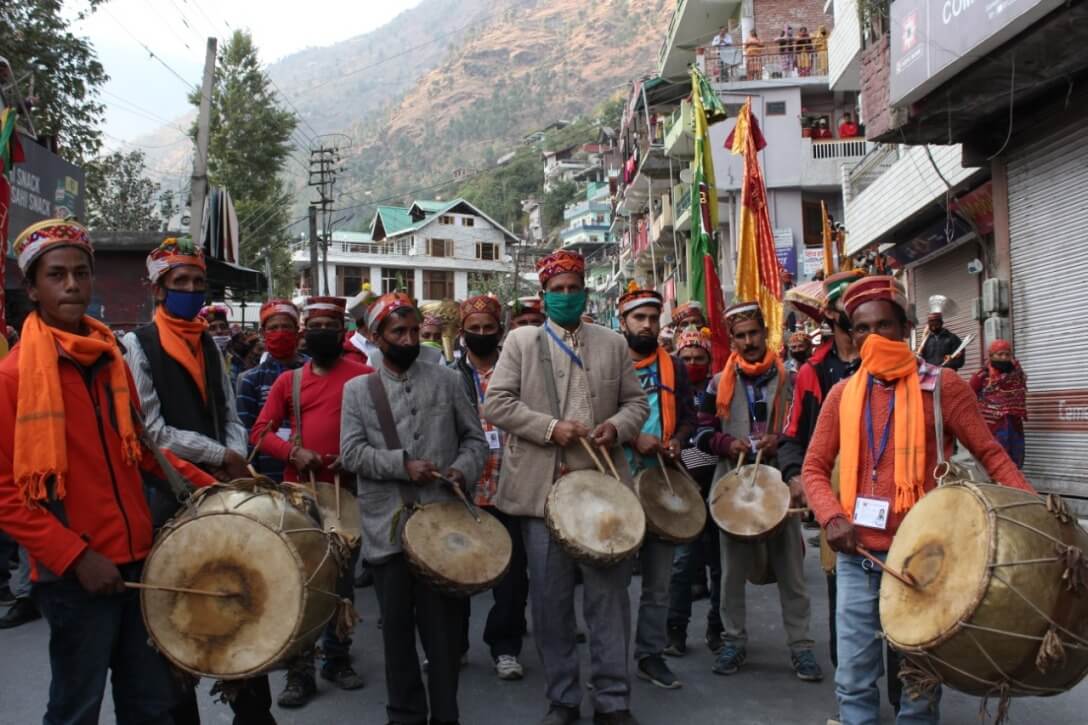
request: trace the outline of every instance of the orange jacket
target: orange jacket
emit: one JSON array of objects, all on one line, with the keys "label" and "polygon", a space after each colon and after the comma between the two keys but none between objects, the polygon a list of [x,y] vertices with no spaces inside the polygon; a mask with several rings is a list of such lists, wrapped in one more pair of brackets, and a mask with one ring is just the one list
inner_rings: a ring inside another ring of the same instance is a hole
[{"label": "orange jacket", "polygon": [[[63,575],[88,547],[119,565],[146,559],[152,544],[152,525],[140,470],[163,476],[150,451],[145,448],[139,468],[125,463],[107,388],[109,378],[104,365],[85,370],[63,355],[59,362],[60,379],[64,394],[67,456],[70,466],[65,498],[41,508],[28,508],[22,500],[13,477],[14,442],[20,350],[18,344],[0,363],[0,526],[30,553],[33,581]],[[166,452],[167,456],[184,477],[200,487],[215,481],[210,475]],[[129,373],[130,390],[136,389]]]}]

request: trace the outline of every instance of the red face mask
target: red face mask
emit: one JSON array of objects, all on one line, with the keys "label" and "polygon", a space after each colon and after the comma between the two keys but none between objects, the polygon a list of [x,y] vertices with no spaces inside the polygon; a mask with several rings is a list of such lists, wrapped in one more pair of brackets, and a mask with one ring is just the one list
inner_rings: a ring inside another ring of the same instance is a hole
[{"label": "red face mask", "polygon": [[701,383],[707,378],[709,365],[705,363],[685,363],[685,367],[690,383]]},{"label": "red face mask", "polygon": [[286,359],[292,357],[297,350],[299,339],[299,334],[297,330],[276,330],[265,333],[264,339],[266,351],[273,357],[279,359]]}]

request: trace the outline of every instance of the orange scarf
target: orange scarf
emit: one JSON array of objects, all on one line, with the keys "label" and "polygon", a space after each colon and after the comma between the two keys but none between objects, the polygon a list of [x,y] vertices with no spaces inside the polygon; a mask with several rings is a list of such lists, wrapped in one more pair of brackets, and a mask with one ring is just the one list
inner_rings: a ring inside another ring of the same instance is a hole
[{"label": "orange scarf", "polygon": [[158,329],[163,350],[189,373],[200,391],[203,401],[207,401],[205,359],[201,340],[203,332],[207,329],[207,322],[200,318],[191,321],[171,316],[160,306],[156,309],[154,321]]},{"label": "orange scarf", "polygon": [[[738,368],[746,377],[757,378],[767,372],[772,365],[776,366],[779,382],[784,379],[786,372],[783,364],[777,355],[768,347],[762,360],[754,364],[746,362],[741,355],[734,350],[730,355],[722,371],[716,398],[717,417],[727,421],[731,416],[731,407],[736,385],[737,376],[735,372]],[[776,430],[776,427],[769,427],[769,430]],[[773,420],[773,410],[769,420]]]},{"label": "orange scarf", "polygon": [[858,490],[861,447],[869,445],[867,435],[862,428],[869,376],[888,382],[895,381],[894,442],[894,475],[896,491],[893,508],[896,513],[906,512],[924,495],[926,430],[922,394],[918,372],[918,360],[905,341],[893,341],[873,333],[862,345],[860,370],[849,379],[844,388],[840,406],[840,501],[847,514],[852,516]]},{"label": "orange scarf", "polygon": [[662,441],[665,445],[671,440],[676,428],[675,370],[671,356],[659,346],[656,353],[636,362],[634,366],[638,369],[645,369],[656,363],[658,364],[658,374],[660,379],[659,392],[659,404],[661,412],[662,428]]},{"label": "orange scarf", "polygon": [[[32,312],[24,322],[21,338],[13,469],[15,480],[24,501],[28,506],[35,506],[49,499],[48,483],[52,478],[54,499],[64,499],[69,470],[66,447],[66,410],[58,363],[58,349],[83,367],[90,367],[103,355],[109,355],[109,387],[126,461],[132,466],[140,459],[141,451],[133,421],[126,365],[111,330],[99,321],[84,315],[83,324],[90,332],[86,335],[72,334],[44,324],[37,312]],[[87,421],[73,421],[73,426],[83,426]]]}]

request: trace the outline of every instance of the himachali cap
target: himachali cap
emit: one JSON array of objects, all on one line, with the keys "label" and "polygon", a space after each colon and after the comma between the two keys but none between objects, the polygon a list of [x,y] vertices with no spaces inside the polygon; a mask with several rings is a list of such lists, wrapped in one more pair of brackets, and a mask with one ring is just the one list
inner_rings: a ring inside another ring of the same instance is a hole
[{"label": "himachali cap", "polygon": [[401,292],[394,292],[383,295],[375,300],[370,306],[368,313],[368,329],[373,333],[377,332],[383,320],[390,314],[395,311],[408,308],[415,311],[416,307],[411,297]]},{"label": "himachali cap", "polygon": [[843,306],[847,314],[852,316],[855,310],[863,303],[876,300],[881,300],[893,303],[905,312],[909,314],[910,307],[906,293],[902,283],[893,277],[881,275],[862,278],[850,285],[843,295]]},{"label": "himachali cap", "polygon": [[283,298],[271,298],[262,304],[259,313],[260,324],[263,326],[268,319],[276,315],[283,314],[289,316],[297,323],[300,317],[298,309],[290,300]]},{"label": "himachali cap", "polygon": [[196,266],[203,270],[206,269],[203,250],[195,246],[192,240],[187,237],[172,237],[164,240],[161,245],[149,254],[146,262],[149,280],[154,284],[168,271],[180,266]]},{"label": "himachali cap", "polygon": [[675,326],[682,326],[692,324],[697,320],[705,320],[705,316],[700,302],[693,300],[677,307],[673,310],[671,318]]},{"label": "himachali cap", "polygon": [[501,322],[502,316],[501,302],[492,294],[474,296],[467,299],[460,305],[460,313],[462,322],[468,317],[473,314],[481,313],[490,315],[497,321]]},{"label": "himachali cap", "polygon": [[621,317],[642,306],[651,305],[656,307],[660,310],[663,305],[663,298],[661,294],[653,290],[643,289],[639,289],[633,282],[627,292],[618,299],[618,310]]},{"label": "himachali cap", "polygon": [[761,325],[765,325],[763,315],[758,303],[753,301],[736,303],[726,309],[724,315],[726,324],[730,329],[739,322],[750,320],[757,320]]},{"label": "himachali cap", "polygon": [[346,304],[347,313],[355,320],[365,319],[369,306],[376,300],[376,296],[373,292],[369,282],[364,282],[362,286],[362,290],[356,295],[348,300]]},{"label": "himachali cap", "polygon": [[679,334],[675,340],[675,348],[677,352],[689,347],[699,347],[710,354],[712,347],[709,329],[705,328],[700,329],[692,325],[686,328]]},{"label": "himachali cap", "polygon": [[853,269],[836,273],[826,278],[823,283],[823,287],[825,295],[825,308],[832,308],[837,300],[842,296],[846,289],[851,284],[865,276],[864,270],[858,269]]},{"label": "himachali cap", "polygon": [[811,348],[812,342],[811,337],[804,331],[796,331],[789,336],[788,340],[788,344],[792,344],[796,342],[802,342]]},{"label": "himachali cap", "polygon": [[229,321],[230,310],[224,305],[214,304],[203,307],[199,313],[199,317],[209,322],[221,320],[225,322]]},{"label": "himachali cap", "polygon": [[327,317],[333,319],[343,321],[346,313],[346,302],[343,298],[331,296],[313,296],[306,299],[305,309],[306,319],[308,320],[320,317]]},{"label": "himachali cap", "polygon": [[41,221],[26,228],[14,241],[13,249],[20,270],[24,276],[33,263],[44,253],[53,249],[64,247],[74,247],[83,251],[90,257],[93,265],[93,248],[87,229],[77,222],[54,218]]},{"label": "himachali cap", "polygon": [[584,257],[578,253],[560,249],[541,259],[537,262],[536,267],[541,285],[545,286],[550,279],[560,274],[567,273],[574,273],[584,276],[585,266]]},{"label": "himachali cap", "polygon": [[544,314],[543,309],[543,300],[538,296],[520,297],[511,302],[510,306],[515,317],[527,313],[533,313]]}]

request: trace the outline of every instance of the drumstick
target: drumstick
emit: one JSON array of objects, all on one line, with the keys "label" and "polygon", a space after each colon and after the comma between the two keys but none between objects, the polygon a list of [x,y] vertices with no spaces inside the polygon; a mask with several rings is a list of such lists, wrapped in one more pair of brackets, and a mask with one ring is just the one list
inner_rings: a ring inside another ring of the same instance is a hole
[{"label": "drumstick", "polygon": [[240,593],[225,592],[187,588],[173,586],[131,582],[126,581],[124,584],[126,588],[136,589],[157,590],[188,594],[208,596],[225,598],[241,596]]},{"label": "drumstick", "polygon": [[904,585],[913,588],[918,585],[909,573],[899,572],[888,566],[882,561],[862,546],[857,546],[856,548],[859,554]]},{"label": "drumstick", "polygon": [[610,454],[606,448],[602,444],[599,448],[604,459],[607,463],[609,468],[616,479],[622,481],[615,466]]},{"label": "drumstick", "polygon": [[255,458],[265,437],[272,427],[272,422],[270,421],[265,427],[261,433],[256,443],[247,458],[247,464],[251,464]]},{"label": "drumstick", "polygon": [[671,494],[675,496],[675,492],[671,483],[670,477],[669,477],[664,459],[659,450],[657,456],[660,465]]},{"label": "drumstick", "polygon": [[763,454],[763,449],[757,450],[757,456],[752,471],[752,473],[745,485],[750,487],[754,485],[757,478],[761,459]]},{"label": "drumstick", "polygon": [[742,467],[746,453],[743,451],[739,454],[736,466],[734,470],[738,470]]},{"label": "drumstick", "polygon": [[318,500],[318,492],[316,486],[316,481],[314,472],[311,469],[308,473],[309,481],[310,485],[315,501]]},{"label": "drumstick", "polygon": [[481,523],[481,518],[471,502],[467,498],[459,485],[453,481],[443,476],[436,471],[432,471],[432,476],[436,479],[448,485],[465,506],[470,514],[477,523]]},{"label": "drumstick", "polygon": [[578,438],[597,467],[600,473],[606,474],[605,468],[590,444],[586,438]]},{"label": "drumstick", "polygon": [[340,473],[335,471],[334,476],[335,498],[336,515],[339,521],[341,516],[340,493]]},{"label": "drumstick", "polygon": [[798,508],[790,508],[786,511],[788,515],[805,514],[810,510],[806,507],[800,507]]}]

